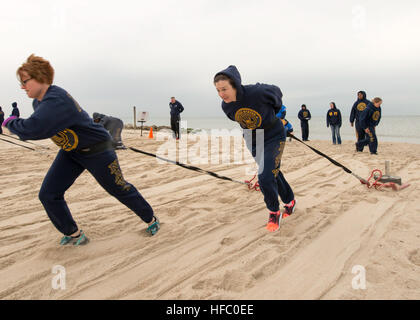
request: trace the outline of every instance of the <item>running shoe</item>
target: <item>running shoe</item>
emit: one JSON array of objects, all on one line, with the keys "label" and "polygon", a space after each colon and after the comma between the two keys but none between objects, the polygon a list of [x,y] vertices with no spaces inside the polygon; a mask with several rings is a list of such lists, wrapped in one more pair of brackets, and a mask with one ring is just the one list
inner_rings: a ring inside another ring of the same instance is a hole
[{"label": "running shoe", "polygon": [[280,217],[280,210],[276,212],[270,212],[269,217],[268,223],[267,224],[266,229],[271,232],[277,231],[279,229]]},{"label": "running shoe", "polygon": [[284,210],[283,214],[283,218],[287,218],[289,216],[294,212],[296,204],[296,200],[294,199],[289,203],[284,205],[285,210]]},{"label": "running shoe", "polygon": [[83,245],[87,244],[89,241],[89,239],[88,239],[82,229],[80,232],[79,236],[75,237],[69,236],[63,236],[63,237],[60,242],[60,245],[63,245],[72,244],[76,246]]},{"label": "running shoe", "polygon": [[159,219],[155,216],[153,216],[154,221],[146,230],[146,232],[153,236],[154,235],[158,232],[160,228],[160,224]]}]

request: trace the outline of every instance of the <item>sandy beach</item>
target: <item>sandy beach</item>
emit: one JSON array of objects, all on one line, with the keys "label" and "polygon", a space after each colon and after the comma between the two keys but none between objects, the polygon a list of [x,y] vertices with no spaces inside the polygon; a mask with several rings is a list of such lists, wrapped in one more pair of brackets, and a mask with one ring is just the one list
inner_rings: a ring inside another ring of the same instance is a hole
[{"label": "sandy beach", "polygon": [[[218,179],[171,164],[157,162],[155,158],[126,150],[117,151],[124,178],[134,184],[152,206],[161,221],[162,227],[156,236],[150,237],[145,232],[146,225],[131,211],[105,192],[88,172],[84,172],[65,195],[75,220],[92,241],[85,247],[59,246],[61,236],[49,220],[38,198],[40,186],[58,150],[50,140],[34,141],[40,147],[8,139],[36,149],[32,151],[0,141],[0,208],[0,299],[420,299],[420,203],[418,199],[420,176],[420,144],[382,142],[379,135],[379,155],[371,156],[368,151],[356,154],[353,141],[344,141],[340,147],[328,141],[309,141],[310,145],[331,156],[366,179],[374,168],[384,170],[385,160],[391,160],[391,173],[412,186],[400,191],[368,189],[352,176],[296,141],[286,143],[281,169],[294,191],[297,201],[296,213],[282,221],[279,232],[270,233],[264,228],[269,215],[260,192],[249,190],[246,185]],[[155,153],[165,142],[147,138],[148,133],[125,129],[123,136],[124,145]],[[239,181],[249,180],[251,164],[193,164]],[[66,289],[52,288],[53,266],[64,266],[66,273]],[[354,266],[361,266],[365,269],[366,289],[352,288]],[[180,148],[191,147],[196,142],[184,136]]]}]

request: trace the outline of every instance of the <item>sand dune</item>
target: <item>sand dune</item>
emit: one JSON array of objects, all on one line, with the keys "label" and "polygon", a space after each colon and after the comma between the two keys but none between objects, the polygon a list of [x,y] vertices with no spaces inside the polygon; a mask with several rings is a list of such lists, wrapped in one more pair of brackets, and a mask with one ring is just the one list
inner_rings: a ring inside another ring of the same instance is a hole
[{"label": "sand dune", "polygon": [[[374,168],[384,169],[384,160],[390,160],[392,172],[412,185],[401,191],[367,189],[353,177],[294,140],[287,143],[282,162],[282,170],[293,188],[298,202],[295,214],[283,221],[279,232],[269,233],[264,229],[268,215],[260,192],[249,191],[245,185],[221,180],[170,164],[157,164],[156,159],[127,150],[117,152],[125,179],[134,184],[151,204],[162,223],[162,230],[153,238],[145,234],[145,226],[136,215],[105,192],[86,171],[66,193],[66,199],[75,219],[92,241],[85,247],[62,247],[58,245],[60,235],[50,222],[38,198],[40,185],[57,151],[53,143],[47,140],[35,143],[51,148],[31,151],[0,141],[1,180],[0,197],[0,299],[420,299],[420,205],[418,199],[420,175],[420,145],[380,142],[378,157],[372,156],[367,152],[355,154],[353,141],[346,141],[339,147],[325,141],[310,141],[309,144],[332,156],[366,179]],[[249,179],[250,164],[221,163],[196,165],[240,181]],[[123,136],[125,145],[155,153],[164,142],[150,139],[133,130],[124,130]],[[352,267],[362,265],[366,271],[366,290],[352,289]],[[66,268],[66,290],[54,290],[51,285],[55,264]]]}]

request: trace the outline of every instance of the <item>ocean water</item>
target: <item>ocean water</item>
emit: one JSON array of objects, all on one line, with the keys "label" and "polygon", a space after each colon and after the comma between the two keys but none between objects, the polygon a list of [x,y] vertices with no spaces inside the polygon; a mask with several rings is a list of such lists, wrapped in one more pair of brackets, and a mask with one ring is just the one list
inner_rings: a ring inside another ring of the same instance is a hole
[{"label": "ocean water", "polygon": [[[420,144],[420,116],[383,116],[377,130],[378,141],[400,142]],[[240,128],[236,122],[231,121],[227,118],[194,118],[182,117],[181,119],[184,123],[184,127],[209,131],[212,129],[226,129],[230,130]],[[330,128],[326,128],[326,121],[325,116],[313,116],[309,123],[309,140],[332,140]],[[342,140],[355,140],[355,128],[350,126],[348,118],[344,118],[340,132]],[[152,117],[144,125],[170,126],[170,117]],[[301,139],[301,134],[300,121],[295,117],[287,117],[287,119],[293,126],[295,136]],[[133,123],[133,119],[123,119],[124,123]]]}]

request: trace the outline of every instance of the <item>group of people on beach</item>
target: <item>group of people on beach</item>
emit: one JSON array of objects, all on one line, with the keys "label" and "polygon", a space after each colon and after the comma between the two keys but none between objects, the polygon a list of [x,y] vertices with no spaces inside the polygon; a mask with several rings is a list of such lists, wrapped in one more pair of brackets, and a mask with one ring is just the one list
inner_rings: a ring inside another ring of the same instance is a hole
[{"label": "group of people on beach", "polygon": [[[80,106],[76,100],[65,90],[53,84],[54,70],[46,59],[32,54],[16,71],[21,87],[32,100],[34,112],[27,120],[12,115],[1,123],[22,140],[37,140],[49,138],[61,148],[46,175],[39,192],[39,198],[52,223],[63,236],[60,241],[60,245],[84,245],[90,240],[75,222],[64,198],[64,194],[86,168],[104,189],[139,216],[141,220],[147,224],[146,232],[154,236],[160,229],[160,222],[151,206],[142,196],[135,187],[124,179],[110,134],[98,121],[94,121]],[[271,232],[278,230],[280,221],[293,213],[296,205],[296,200],[292,189],[280,169],[281,161],[287,134],[287,119],[275,116],[282,112],[282,93],[279,86],[259,83],[252,85],[243,85],[238,68],[232,65],[214,75],[213,82],[218,94],[222,100],[221,108],[230,120],[238,122],[243,130],[248,130],[253,134],[244,134],[246,144],[259,166],[258,178],[265,204],[269,212],[266,228]],[[380,119],[380,108],[379,113],[367,114],[369,126]],[[257,135],[263,133],[264,148],[257,148]],[[178,109],[174,114],[174,120],[179,119],[180,109],[174,97],[171,103]],[[365,131],[371,138],[375,135],[374,126]],[[284,204],[281,208],[279,197]]]},{"label": "group of people on beach", "polygon": [[[366,98],[366,91],[359,91],[357,94],[357,99],[352,106],[350,116],[350,123],[351,127],[355,126],[356,136],[356,152],[363,152],[364,146],[369,145],[369,150],[372,155],[377,155],[378,142],[375,127],[379,124],[381,117],[381,109],[382,99],[377,97],[370,101]],[[342,117],[341,112],[337,107],[335,102],[330,102],[329,109],[326,115],[326,126],[331,128],[332,138],[332,143],[340,145],[342,142],[340,133],[340,129],[342,125]],[[300,120],[302,137],[302,141],[309,141],[309,120],[311,120],[311,113],[303,103],[298,114],[298,119]],[[284,119],[286,107],[282,105],[282,111],[277,114],[279,118]],[[293,130],[291,125],[286,119],[286,122],[289,127],[288,132],[292,132]]]}]

